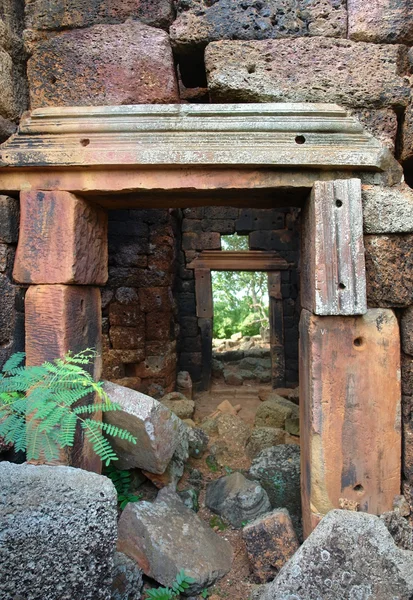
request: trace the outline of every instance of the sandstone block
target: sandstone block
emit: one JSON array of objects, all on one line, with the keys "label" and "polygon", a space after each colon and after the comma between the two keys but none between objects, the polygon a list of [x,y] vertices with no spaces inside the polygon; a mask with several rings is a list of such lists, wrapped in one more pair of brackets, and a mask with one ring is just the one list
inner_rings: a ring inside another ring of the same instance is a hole
[{"label": "sandstone block", "polygon": [[31,94],[31,107],[50,106],[118,105],[146,103],[179,103],[179,98],[172,54],[168,36],[164,31],[146,26],[135,20],[117,25],[95,25],[91,28],[68,31],[38,44],[34,53],[28,62],[28,75]]},{"label": "sandstone block", "polygon": [[[214,102],[333,102],[353,108],[381,108],[391,106],[407,106],[410,94],[407,80],[399,74],[405,58],[405,47],[398,45],[381,45],[319,37],[261,41],[224,41],[211,43],[206,49],[205,56],[209,91]],[[292,68],[295,74],[291,78]]]},{"label": "sandstone block", "polygon": [[174,322],[172,314],[173,313],[169,312],[151,312],[146,315],[146,339],[149,341],[160,341],[162,340],[166,342],[174,337]]},{"label": "sandstone block", "polygon": [[176,370],[176,354],[170,354],[168,355],[150,356],[146,356],[145,360],[135,367],[134,372],[135,372],[135,376],[143,378],[166,377]]},{"label": "sandstone block", "polygon": [[413,357],[413,306],[409,306],[405,311],[403,311],[400,324],[401,328],[401,334],[402,348],[403,352]]},{"label": "sandstone block", "polygon": [[396,147],[396,138],[398,131],[398,127],[397,116],[394,110],[387,108],[373,110],[369,109],[354,110],[350,113],[358,118],[358,119],[368,132],[381,142],[394,154]]},{"label": "sandstone block", "polygon": [[138,304],[111,303],[109,307],[109,318],[111,326],[130,327],[136,328],[140,330],[145,327],[145,318]]},{"label": "sandstone block", "polygon": [[406,307],[413,302],[413,234],[391,235],[368,235],[364,237],[366,268],[367,297],[369,306],[390,307]]},{"label": "sandstone block", "polygon": [[184,422],[177,418],[177,425],[176,434],[178,438],[178,443],[170,461],[164,472],[160,474],[151,472],[144,470],[143,473],[154,485],[160,489],[164,488],[168,486],[175,490],[184,473],[185,465],[189,457],[189,428]]},{"label": "sandstone block", "polygon": [[175,414],[178,418],[183,419],[192,419],[195,409],[195,404],[193,400],[188,399],[183,395],[176,392],[171,392],[173,393],[168,394],[160,399],[160,402]]},{"label": "sandstone block", "polygon": [[246,545],[249,560],[253,570],[254,578],[260,583],[265,583],[272,580],[279,571],[284,565],[294,554],[299,547],[299,544],[288,511],[284,509],[279,509],[257,519],[251,523],[247,524],[243,529],[242,535]]},{"label": "sandstone block", "polygon": [[223,477],[208,484],[206,490],[205,505],[212,511],[231,523],[233,527],[238,528],[242,527],[245,522],[253,520],[262,515],[270,511],[271,507],[268,496],[264,489],[258,483],[247,480],[240,472],[236,472],[228,476]]},{"label": "sandstone block", "polygon": [[348,0],[347,8],[348,10],[348,34],[350,39],[357,41],[362,41],[378,43],[400,43],[409,45],[413,44],[413,14],[409,0],[382,0],[371,5],[366,4],[363,0]]},{"label": "sandstone block", "polygon": [[146,313],[156,311],[163,312],[171,310],[173,303],[173,297],[170,288],[164,287],[157,287],[155,288],[145,288],[139,289],[139,298],[141,310]]},{"label": "sandstone block", "polygon": [[19,231],[19,203],[16,199],[8,197],[9,196],[0,195],[0,242],[8,243],[8,244],[17,242]]},{"label": "sandstone block", "polygon": [[21,192],[21,216],[20,233],[13,276],[18,281],[22,283],[103,285],[107,281],[107,216],[104,211],[67,192]]},{"label": "sandstone block", "polygon": [[110,330],[109,335],[112,346],[115,349],[144,349],[145,345],[145,332],[144,328],[130,327],[111,327]]},{"label": "sandstone block", "polygon": [[216,232],[190,232],[188,233],[184,233],[182,237],[182,248],[185,250],[216,250],[221,248],[220,234]]},{"label": "sandstone block", "polygon": [[297,534],[301,535],[301,507],[300,484],[300,448],[296,445],[287,444],[265,449],[253,460],[249,473],[249,476],[258,481],[267,492],[272,508],[286,508],[291,516]]},{"label": "sandstone block", "polygon": [[105,413],[104,418],[105,422],[127,429],[138,439],[137,446],[118,438],[113,439],[112,444],[118,456],[117,467],[121,469],[141,468],[154,473],[163,473],[168,465],[179,443],[179,419],[155,399],[130,389],[122,387],[110,382],[105,382],[105,389],[112,402],[120,404],[122,410]]},{"label": "sandstone block", "polygon": [[400,409],[401,394],[399,377],[400,361],[399,333],[397,319],[392,311],[383,309],[370,309],[365,316],[351,318],[337,317],[317,317],[303,310],[300,323],[300,402],[301,418],[302,486],[304,533],[308,536],[320,516],[339,506],[339,498],[359,502],[362,511],[378,514],[391,509],[394,496],[400,493],[400,456],[401,452]]},{"label": "sandstone block", "polygon": [[346,4],[342,1],[323,0],[318,5],[301,0],[293,4],[284,0],[280,3],[275,0],[270,0],[261,5],[251,0],[235,4],[229,0],[223,0],[213,3],[203,0],[179,0],[178,5],[178,16],[170,30],[173,46],[181,53],[188,53],[193,50],[205,47],[208,43],[217,40],[262,40],[270,38],[298,37],[307,35],[341,37],[346,37]]},{"label": "sandstone block", "polygon": [[64,0],[58,0],[52,4],[47,0],[28,0],[25,7],[26,19],[26,28],[40,30],[56,30],[86,27],[101,23],[119,23],[131,18],[136,19],[152,26],[167,28],[173,19],[173,8],[171,0],[140,0],[136,1],[124,0],[113,2],[113,0],[72,0],[69,6]]},{"label": "sandstone block", "polygon": [[51,600],[71,600],[78,598],[89,600],[110,600],[113,562],[117,533],[117,494],[111,481],[105,477],[79,469],[53,466],[18,465],[2,462],[0,466],[0,567],[3,574],[0,583],[0,596],[4,598],[47,598]]},{"label": "sandstone block", "polygon": [[16,121],[27,107],[27,96],[25,82],[13,63],[12,57],[4,49],[0,47],[0,85],[2,92],[0,99],[0,113],[3,118],[13,121]]},{"label": "sandstone block", "polygon": [[278,576],[264,591],[259,600],[284,600],[289,597],[322,598],[373,598],[377,600],[389,600],[389,598],[409,598],[413,591],[413,579],[411,567],[411,553],[397,548],[385,525],[378,517],[364,513],[334,510],[324,517],[316,529],[284,567]]},{"label": "sandstone block", "polygon": [[364,314],[367,308],[366,299],[365,264],[363,238],[363,224],[360,180],[355,179],[327,182],[316,182],[305,208],[302,219],[302,232],[301,261],[304,266],[302,273],[301,301],[302,307],[319,315],[345,315]]},{"label": "sandstone block", "polygon": [[401,185],[392,187],[386,187],[363,185],[362,190],[363,216],[365,233],[373,234],[384,233],[413,233],[413,190],[405,184]]},{"label": "sandstone block", "polygon": [[256,413],[254,425],[257,427],[272,427],[280,429],[285,429],[287,419],[293,417],[298,417],[299,410],[297,405],[287,399],[281,397],[275,394],[268,397],[269,398],[260,405]]},{"label": "sandstone block", "polygon": [[286,433],[283,429],[272,427],[254,427],[247,445],[246,450],[247,455],[252,459],[254,458],[263,450],[277,445],[286,443]]},{"label": "sandstone block", "polygon": [[232,561],[232,550],[230,544],[212,531],[208,525],[197,516],[195,512],[185,506],[177,495],[171,489],[166,488],[160,491],[154,503],[144,502],[130,503],[123,512],[119,521],[118,550],[135,560],[143,570],[145,574],[166,586],[171,586],[178,572],[183,569],[187,575],[196,580],[187,591],[195,596],[205,588],[212,585],[230,570]]}]

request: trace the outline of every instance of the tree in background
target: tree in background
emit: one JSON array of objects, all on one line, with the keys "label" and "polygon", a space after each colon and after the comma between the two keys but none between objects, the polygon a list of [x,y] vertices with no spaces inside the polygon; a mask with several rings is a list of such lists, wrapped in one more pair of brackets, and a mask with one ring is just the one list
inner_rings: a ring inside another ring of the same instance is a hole
[{"label": "tree in background", "polygon": [[[269,326],[268,312],[269,308],[268,287],[268,277],[266,272],[216,271],[212,273],[212,281],[214,308],[214,323],[213,334],[214,338],[228,338],[233,334],[238,332],[250,336],[259,334],[261,329]],[[223,250],[232,250],[238,251],[248,249],[248,236],[221,236]]]}]

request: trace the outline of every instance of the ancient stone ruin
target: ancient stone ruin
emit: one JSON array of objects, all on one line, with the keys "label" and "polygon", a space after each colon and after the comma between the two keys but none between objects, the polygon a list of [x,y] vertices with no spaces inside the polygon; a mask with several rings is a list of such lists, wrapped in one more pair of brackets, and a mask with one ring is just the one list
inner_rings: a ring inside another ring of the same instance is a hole
[{"label": "ancient stone ruin", "polygon": [[[109,467],[97,457],[91,441],[77,428],[73,446],[49,461],[44,454],[30,461],[11,436],[0,437],[0,600],[138,600],[163,596],[239,600],[367,598],[408,600],[413,597],[413,420],[413,9],[408,0],[326,0],[316,3],[286,0],[71,0],[0,0],[0,366],[22,351],[28,368],[94,348],[93,362],[84,367],[118,410],[104,412],[92,395],[75,407],[96,404],[93,418],[118,458]],[[218,314],[213,289],[214,273],[263,273],[268,291],[268,326],[257,333],[232,332],[219,338],[213,333]],[[9,390],[1,387],[9,372],[0,375],[0,427],[5,421]],[[226,251],[223,236],[243,236],[243,249]],[[115,434],[120,427],[134,438]]]}]

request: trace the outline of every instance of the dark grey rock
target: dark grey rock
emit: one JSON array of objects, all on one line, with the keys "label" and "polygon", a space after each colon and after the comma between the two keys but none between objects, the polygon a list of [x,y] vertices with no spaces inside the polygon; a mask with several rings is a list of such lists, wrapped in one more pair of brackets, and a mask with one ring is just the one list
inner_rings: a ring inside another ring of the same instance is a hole
[{"label": "dark grey rock", "polygon": [[9,243],[16,243],[18,239],[19,225],[19,201],[8,196],[0,195],[0,242]]},{"label": "dark grey rock", "polygon": [[120,552],[115,552],[114,559],[114,566],[112,574],[113,575],[112,592],[111,600],[141,600],[141,591],[143,586],[142,571],[137,565],[136,562],[127,557],[126,555]]},{"label": "dark grey rock", "polygon": [[392,536],[397,546],[403,549],[413,551],[413,531],[407,520],[396,511],[388,511],[380,516],[381,519],[385,524],[388,530]]},{"label": "dark grey rock", "polygon": [[413,553],[398,548],[383,522],[376,516],[358,512],[339,510],[333,510],[325,516],[317,527],[286,565],[281,570],[278,576],[259,597],[259,600],[334,600],[338,599],[359,600],[411,600],[413,592]]},{"label": "dark grey rock", "polygon": [[219,536],[190,509],[185,506],[177,494],[168,488],[164,488],[159,493],[154,503],[145,502],[131,503],[124,510],[119,521],[118,549],[137,561],[146,574],[164,586],[171,586],[178,572],[183,569],[186,574],[196,580],[187,590],[188,594],[195,594],[212,585],[219,579],[228,573],[231,567],[233,551],[230,544]]},{"label": "dark grey rock", "polygon": [[20,596],[26,600],[111,600],[113,558],[116,542],[117,494],[111,481],[105,477],[79,469],[60,466],[47,466],[19,465],[3,462],[0,466],[0,576],[0,598],[6,600]]},{"label": "dark grey rock", "polygon": [[185,490],[178,492],[179,497],[185,506],[198,513],[199,507],[199,490],[189,488]]},{"label": "dark grey rock", "polygon": [[209,438],[207,434],[203,430],[199,428],[189,428],[188,434],[189,446],[189,456],[196,458],[201,458],[208,446]]},{"label": "dark grey rock", "polygon": [[267,492],[272,508],[286,508],[289,512],[299,539],[302,531],[301,520],[300,470],[300,449],[298,445],[292,444],[283,444],[270,448],[264,449],[253,461],[249,472],[249,476],[258,481]]},{"label": "dark grey rock", "polygon": [[261,486],[255,482],[248,480],[240,472],[236,472],[228,476],[223,477],[208,484],[206,491],[205,503],[208,508],[217,514],[223,517],[236,528],[242,527],[246,522],[251,521],[271,510],[271,506],[267,494]]}]

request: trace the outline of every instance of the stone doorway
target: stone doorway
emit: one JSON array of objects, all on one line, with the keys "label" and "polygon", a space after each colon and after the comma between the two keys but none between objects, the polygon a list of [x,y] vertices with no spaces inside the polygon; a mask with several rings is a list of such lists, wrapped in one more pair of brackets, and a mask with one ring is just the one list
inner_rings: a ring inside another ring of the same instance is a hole
[{"label": "stone doorway", "polygon": [[[21,229],[14,272],[15,280],[29,286],[26,298],[26,346],[28,363],[34,364],[66,351],[101,346],[100,295],[97,286],[105,284],[107,265],[107,208],[211,206],[235,202],[242,204],[247,190],[255,202],[269,202],[271,206],[287,206],[292,198],[304,210],[301,267],[300,381],[302,498],[305,534],[310,532],[322,515],[343,502],[356,502],[363,511],[380,513],[391,508],[394,495],[400,492],[400,352],[397,321],[391,309],[367,309],[362,222],[361,183],[391,182],[396,168],[388,152],[342,109],[333,105],[278,105],[127,107],[81,109],[40,109],[24,119],[19,132],[3,149],[0,190],[9,193],[21,192]],[[386,408],[376,402],[386,389]],[[94,374],[100,378],[101,366],[97,360]]]}]

